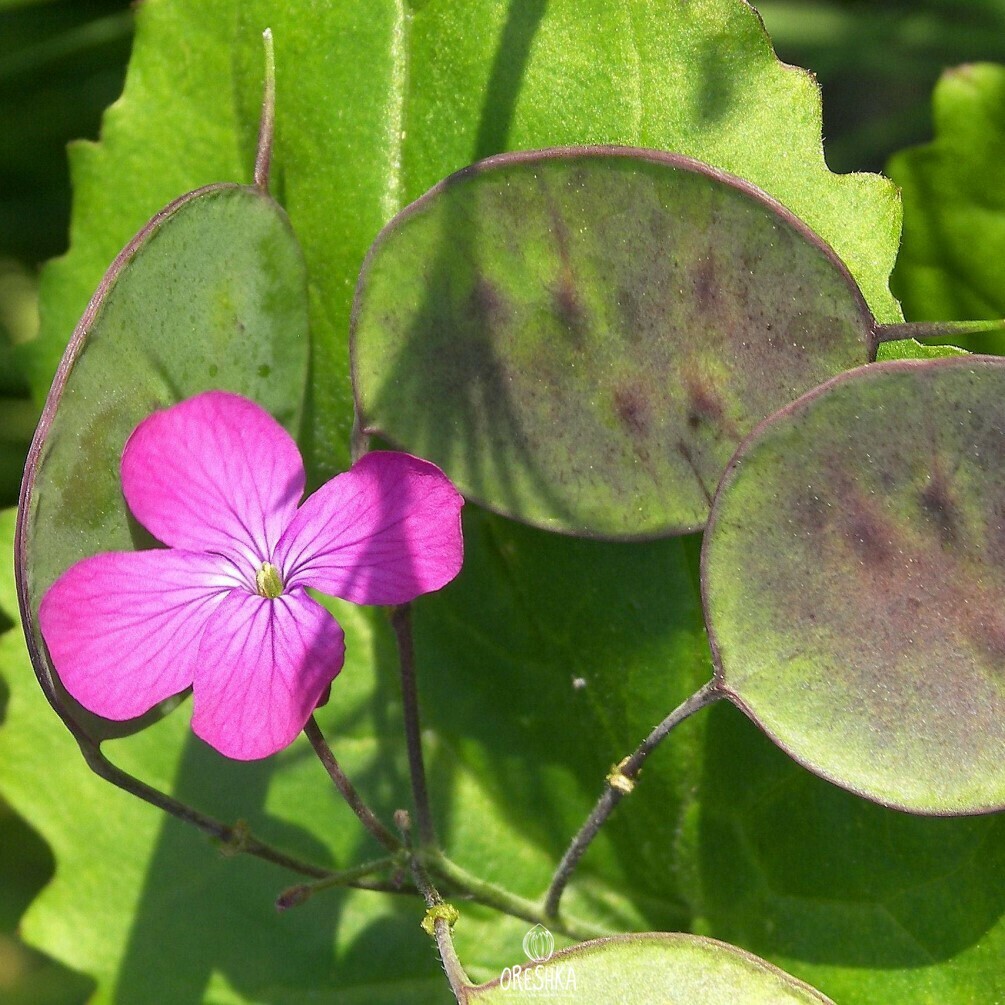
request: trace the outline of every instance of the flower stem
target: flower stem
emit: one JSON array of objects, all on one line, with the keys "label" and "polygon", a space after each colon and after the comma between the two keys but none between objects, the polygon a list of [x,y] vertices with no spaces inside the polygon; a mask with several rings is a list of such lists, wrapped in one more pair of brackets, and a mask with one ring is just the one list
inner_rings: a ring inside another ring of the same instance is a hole
[{"label": "flower stem", "polygon": [[547,917],[540,903],[518,896],[503,888],[473,875],[438,851],[432,850],[424,853],[422,857],[427,868],[448,883],[452,888],[476,902],[512,916],[521,918],[533,924],[542,924],[547,922],[554,931],[580,941],[601,937],[611,933],[607,930],[570,917]]},{"label": "flower stem", "polygon": [[401,844],[395,836],[377,817],[362,799],[341,768],[325,739],[314,717],[312,715],[303,729],[305,734],[336,787],[354,813],[376,840],[393,854],[401,850]]},{"label": "flower stem", "polygon": [[406,742],[411,782],[418,828],[420,846],[427,848],[435,846],[436,839],[427,786],[422,749],[413,641],[411,627],[411,606],[407,603],[394,608],[391,615],[391,622],[396,638],[399,658]]},{"label": "flower stem", "polygon": [[628,757],[619,763],[608,777],[608,784],[591,813],[570,845],[558,866],[545,896],[544,913],[549,920],[557,916],[563,892],[576,866],[603,824],[620,801],[634,789],[635,780],[649,755],[674,727],[700,709],[723,697],[717,681],[713,679],[671,712]]}]

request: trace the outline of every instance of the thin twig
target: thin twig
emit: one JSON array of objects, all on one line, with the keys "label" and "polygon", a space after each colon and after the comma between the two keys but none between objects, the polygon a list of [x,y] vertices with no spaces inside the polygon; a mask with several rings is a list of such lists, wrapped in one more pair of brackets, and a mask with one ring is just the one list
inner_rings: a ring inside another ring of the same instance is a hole
[{"label": "thin twig", "polygon": [[464,1005],[468,998],[467,991],[473,986],[458,957],[452,940],[452,928],[458,917],[458,912],[449,904],[445,902],[430,879],[423,863],[411,846],[410,822],[405,812],[396,816],[409,857],[410,866],[416,886],[426,903],[427,911],[422,923],[423,929],[435,939],[440,957],[452,992],[459,1005]]},{"label": "thin twig", "polygon": [[413,641],[411,627],[411,604],[404,604],[392,609],[391,622],[396,638],[399,657],[404,721],[409,768],[420,842],[421,846],[426,848],[436,846],[436,839],[427,786],[422,748]]},{"label": "thin twig", "polygon": [[337,789],[354,813],[376,840],[393,854],[401,850],[401,844],[391,831],[382,823],[362,799],[341,768],[325,739],[314,717],[311,716],[304,728],[304,732]]},{"label": "thin twig", "polygon": [[873,330],[876,343],[912,339],[956,338],[986,334],[1005,334],[1005,320],[978,320],[968,321],[902,322],[887,324],[875,324]]},{"label": "thin twig", "polygon": [[276,89],[275,80],[275,59],[272,32],[268,28],[262,33],[265,51],[265,72],[263,100],[253,177],[255,186],[263,192],[267,192],[274,138]]},{"label": "thin twig", "polygon": [[568,917],[546,917],[540,901],[535,902],[512,893],[505,889],[473,875],[437,850],[423,853],[422,859],[429,871],[435,873],[459,894],[511,916],[520,918],[533,924],[548,924],[553,931],[579,941],[583,941],[612,934],[607,929]]},{"label": "thin twig", "polygon": [[[396,865],[396,860],[391,855],[336,872],[330,876],[312,883],[299,884],[288,888],[277,898],[277,909],[284,910],[302,904],[316,893],[335,887],[342,888],[347,887],[373,889],[375,884],[367,879],[372,875]],[[376,881],[377,887],[381,889],[388,885],[385,881]],[[402,884],[397,884],[396,889],[400,888]]]},{"label": "thin twig", "polygon": [[649,735],[632,754],[617,765],[608,777],[608,784],[591,813],[574,839],[559,864],[545,896],[544,911],[547,918],[557,917],[562,894],[576,866],[603,824],[620,801],[632,790],[636,778],[648,756],[673,728],[695,712],[723,696],[716,680],[712,680],[670,713]]},{"label": "thin twig", "polygon": [[75,730],[75,734],[85,759],[92,771],[108,782],[216,838],[229,852],[248,854],[306,876],[323,879],[333,875],[331,870],[295,858],[254,837],[245,825],[228,825],[209,816],[149,785],[113,764],[101,751],[99,745]]}]

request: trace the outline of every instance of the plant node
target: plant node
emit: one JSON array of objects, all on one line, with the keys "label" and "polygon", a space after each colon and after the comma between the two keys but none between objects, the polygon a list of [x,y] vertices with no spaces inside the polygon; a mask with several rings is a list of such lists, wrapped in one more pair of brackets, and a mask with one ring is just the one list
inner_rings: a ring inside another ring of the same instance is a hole
[{"label": "plant node", "polygon": [[446,923],[451,930],[460,917],[458,910],[452,904],[442,902],[433,905],[428,908],[420,924],[424,931],[431,937],[436,937],[436,922],[443,919]]},{"label": "plant node", "polygon": [[631,758],[630,756],[625,758],[617,764],[613,766],[610,772],[606,777],[606,781],[612,788],[624,795],[630,794],[633,790],[636,783],[634,778],[630,777],[623,772]]}]

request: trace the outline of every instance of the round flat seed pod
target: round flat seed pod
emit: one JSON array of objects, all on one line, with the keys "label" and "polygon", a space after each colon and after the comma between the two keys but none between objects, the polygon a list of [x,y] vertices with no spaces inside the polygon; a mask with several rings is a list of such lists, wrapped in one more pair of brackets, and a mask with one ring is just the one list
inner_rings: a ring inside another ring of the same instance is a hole
[{"label": "round flat seed pod", "polygon": [[935,814],[972,814],[1005,807],[1005,359],[972,357],[878,363],[836,377],[762,423],[741,446],[722,480],[706,533],[702,558],[703,597],[719,687],[773,739],[810,770],[866,797],[907,811]]},{"label": "round flat seed pod", "polygon": [[594,1005],[650,1005],[654,1003],[707,1005],[834,1005],[829,998],[769,963],[741,949],[714,939],[687,934],[658,932],[615,936],[582,943],[541,959],[533,957],[519,966],[507,967],[496,981],[469,990],[467,1000],[472,1005],[531,1005],[535,1002],[563,1000],[587,1001]]},{"label": "round flat seed pod", "polygon": [[397,216],[378,237],[363,266],[354,307],[352,342],[353,379],[362,428],[441,465],[465,494],[496,512],[554,531],[607,538],[650,537],[703,528],[717,483],[737,444],[759,420],[831,376],[875,358],[875,323],[848,271],[828,246],[780,204],[752,185],[686,157],[628,148],[587,147],[501,155],[454,174]]}]

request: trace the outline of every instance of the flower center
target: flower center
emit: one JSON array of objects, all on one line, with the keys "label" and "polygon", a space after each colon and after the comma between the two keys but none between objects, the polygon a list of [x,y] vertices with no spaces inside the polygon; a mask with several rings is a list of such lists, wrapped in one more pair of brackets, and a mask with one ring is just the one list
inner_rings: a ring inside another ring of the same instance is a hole
[{"label": "flower center", "polygon": [[269,599],[276,599],[282,594],[284,586],[277,568],[270,563],[265,562],[256,574],[256,584],[258,594]]}]

